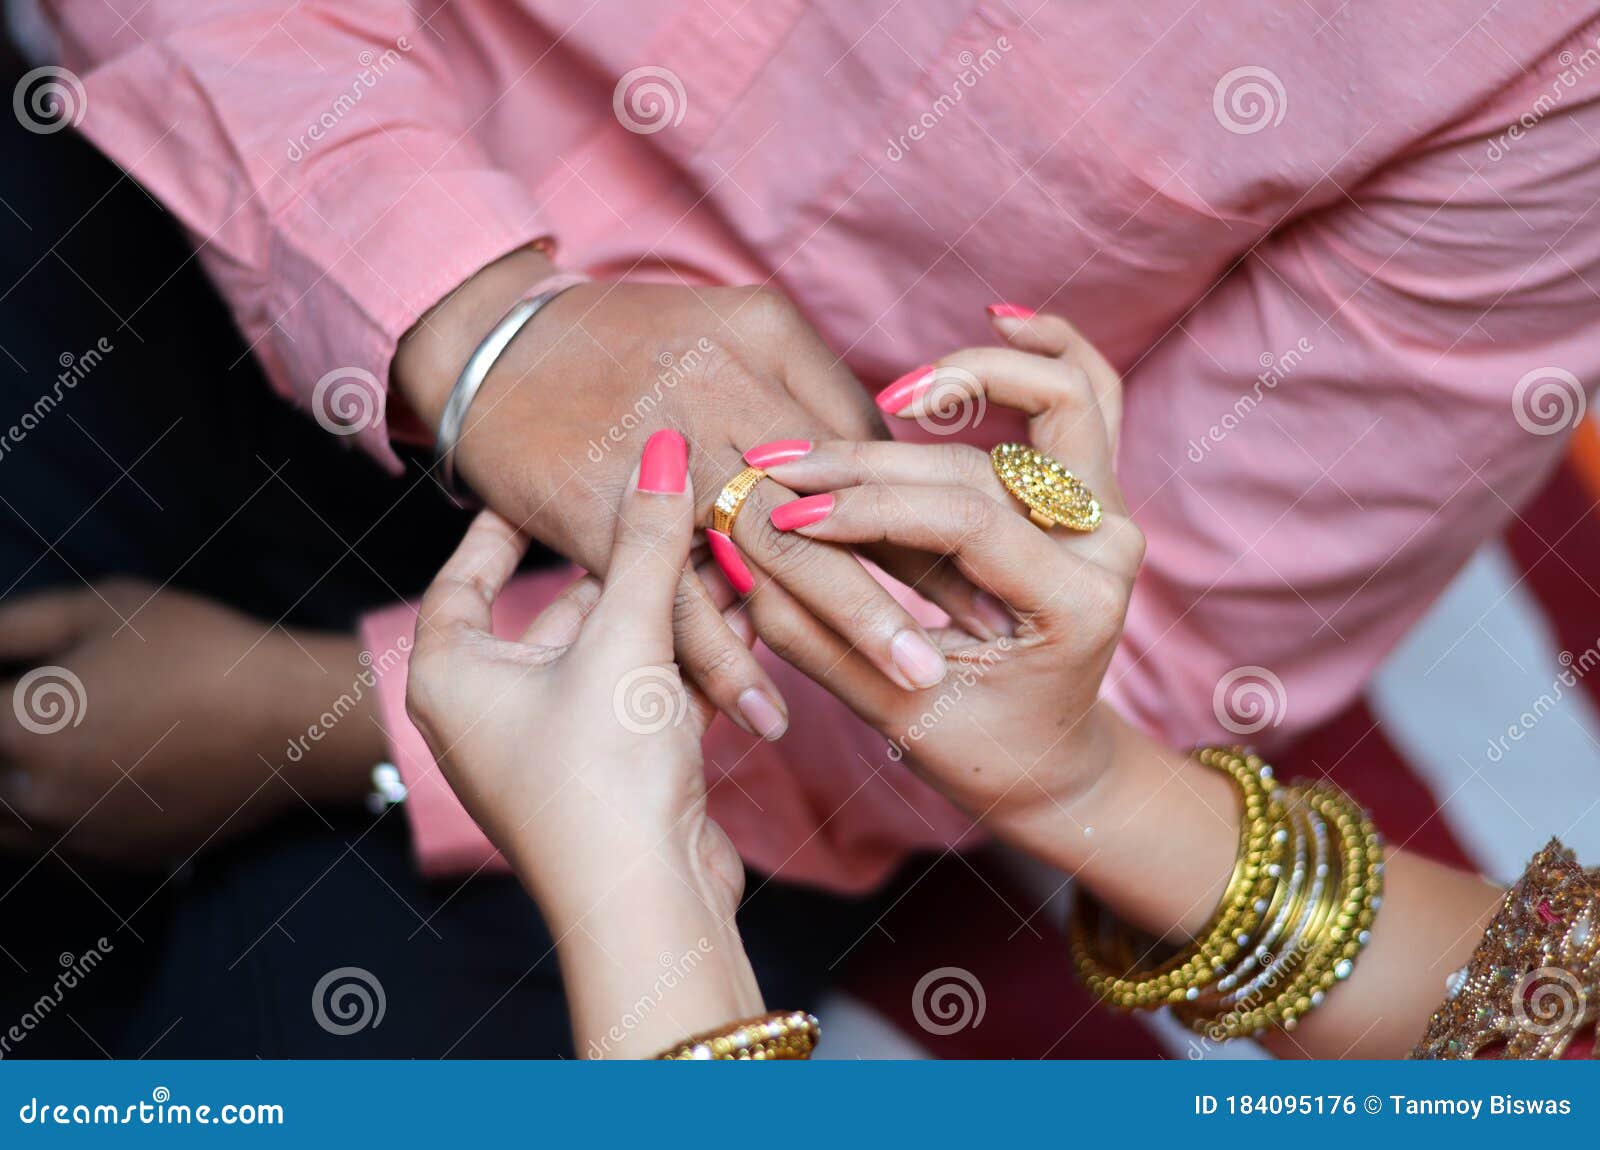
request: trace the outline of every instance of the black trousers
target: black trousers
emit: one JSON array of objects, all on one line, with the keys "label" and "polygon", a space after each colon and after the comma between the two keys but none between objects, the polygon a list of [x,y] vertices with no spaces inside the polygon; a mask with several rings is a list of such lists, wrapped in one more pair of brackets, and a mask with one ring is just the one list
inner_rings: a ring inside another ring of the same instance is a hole
[{"label": "black trousers", "polygon": [[[35,134],[0,116],[0,427],[14,426],[69,363],[97,348],[100,360],[0,463],[0,593],[16,594],[125,572],[187,588],[287,625],[349,629],[362,609],[419,591],[459,538],[466,521],[418,471],[397,482],[271,394],[175,223],[132,181],[71,133]],[[306,810],[204,855],[178,874],[96,868],[52,851],[41,857],[0,857],[0,1055],[11,1057],[546,1057],[570,1053],[558,973],[539,914],[512,879],[426,883],[410,867],[404,814]],[[740,925],[770,1002],[787,1006],[814,1005],[830,964],[870,923],[871,906],[770,883],[745,904]],[[342,966],[366,970],[384,990],[383,1021],[348,1035],[320,1025],[312,1001],[319,979]],[[109,953],[59,994],[56,979],[104,937]],[[25,67],[6,49],[3,85],[9,90]]]}]

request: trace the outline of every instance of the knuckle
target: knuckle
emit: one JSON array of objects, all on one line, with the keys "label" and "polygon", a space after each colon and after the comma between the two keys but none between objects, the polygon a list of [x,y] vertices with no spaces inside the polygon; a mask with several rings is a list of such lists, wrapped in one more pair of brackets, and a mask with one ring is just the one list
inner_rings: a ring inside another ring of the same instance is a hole
[{"label": "knuckle", "polygon": [[1057,372],[1059,388],[1066,399],[1075,405],[1085,405],[1093,401],[1094,397],[1093,385],[1088,372],[1079,364],[1071,362],[1060,362]]},{"label": "knuckle", "polygon": [[738,522],[742,527],[754,512],[756,521],[750,532],[750,551],[761,558],[762,564],[778,577],[792,577],[806,570],[819,552],[819,546],[815,541],[793,532],[780,531],[771,524],[768,510],[764,504],[761,508],[747,507]]},{"label": "knuckle", "polygon": [[750,657],[748,652],[731,636],[706,636],[688,641],[683,652],[684,666],[693,679],[709,690],[715,690],[718,685],[740,680]]},{"label": "knuckle", "polygon": [[964,492],[956,497],[951,506],[952,519],[963,539],[982,538],[994,530],[998,508],[993,501],[977,493]]},{"label": "knuckle", "polygon": [[946,471],[961,485],[975,487],[992,479],[993,471],[989,456],[986,452],[966,444],[944,444],[937,449],[941,452],[941,463]]},{"label": "knuckle", "polygon": [[763,285],[751,288],[739,311],[757,325],[782,327],[791,325],[797,317],[797,311],[791,300],[782,292],[772,287]]},{"label": "knuckle", "polygon": [[1107,577],[1083,578],[1076,582],[1073,593],[1074,632],[1086,650],[1095,650],[1114,645],[1121,635],[1129,600],[1130,586],[1119,580]]},{"label": "knuckle", "polygon": [[757,629],[763,642],[775,656],[787,663],[800,664],[808,647],[808,632],[799,616],[794,611],[781,611],[766,614],[757,620]]}]

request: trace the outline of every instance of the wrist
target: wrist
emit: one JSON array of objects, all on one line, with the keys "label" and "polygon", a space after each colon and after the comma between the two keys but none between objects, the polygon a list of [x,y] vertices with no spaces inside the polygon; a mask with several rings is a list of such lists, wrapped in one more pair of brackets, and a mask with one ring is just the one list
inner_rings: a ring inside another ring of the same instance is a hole
[{"label": "wrist", "polygon": [[1018,799],[984,817],[984,825],[998,838],[1061,869],[1072,870],[1093,847],[1084,829],[1104,820],[1108,810],[1115,808],[1131,764],[1123,734],[1126,724],[1105,701],[1098,701],[1075,723],[1070,739],[1062,739],[1051,752],[1052,763],[1040,763],[1025,788],[1016,788]]},{"label": "wrist", "polygon": [[369,790],[372,768],[387,753],[382,731],[375,718],[375,674],[363,660],[363,646],[355,635],[301,631],[292,635],[279,632],[262,645],[278,651],[269,696],[273,701],[276,754],[284,778],[304,797],[313,802],[356,802]]},{"label": "wrist", "polygon": [[734,920],[734,906],[686,881],[675,864],[641,866],[615,880],[609,890],[578,915],[565,910],[548,919],[568,994],[578,1054],[587,1057],[649,1057],[690,1036],[763,1012],[763,1001]]},{"label": "wrist", "polygon": [[395,392],[430,431],[436,427],[455,380],[480,341],[534,283],[559,271],[544,250],[532,245],[512,252],[481,269],[426,313],[400,340],[391,367],[391,383]]},{"label": "wrist", "polygon": [[[731,922],[743,892],[743,864],[723,832],[701,814],[627,822],[625,829],[609,815],[591,818],[568,811],[555,812],[548,822],[541,816],[526,823],[513,842],[501,844],[508,861],[539,906],[554,936],[581,929],[591,919],[654,904],[702,907],[708,920]],[[569,833],[574,826],[594,827],[609,824],[619,827],[619,834]]]}]

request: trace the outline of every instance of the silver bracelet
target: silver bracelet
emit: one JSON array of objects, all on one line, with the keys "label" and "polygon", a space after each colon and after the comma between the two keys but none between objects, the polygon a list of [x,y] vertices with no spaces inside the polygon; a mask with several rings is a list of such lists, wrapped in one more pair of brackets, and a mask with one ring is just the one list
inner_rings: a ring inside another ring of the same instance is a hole
[{"label": "silver bracelet", "polygon": [[518,301],[483,339],[469,358],[455,382],[440,417],[435,443],[435,461],[445,489],[457,503],[466,506],[468,501],[455,483],[454,454],[463,430],[465,418],[485,379],[507,347],[535,315],[560,295],[588,279],[578,275],[560,275],[547,278],[535,286],[535,293]]}]

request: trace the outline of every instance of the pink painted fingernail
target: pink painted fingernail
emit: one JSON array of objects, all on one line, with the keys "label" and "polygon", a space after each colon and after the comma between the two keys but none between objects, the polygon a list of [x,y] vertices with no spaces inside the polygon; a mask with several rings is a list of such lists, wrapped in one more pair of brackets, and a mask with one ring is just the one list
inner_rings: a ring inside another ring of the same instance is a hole
[{"label": "pink painted fingernail", "polygon": [[774,527],[782,531],[790,531],[817,523],[828,516],[834,509],[835,499],[832,494],[825,493],[800,498],[774,508],[769,515]]},{"label": "pink painted fingernail", "polygon": [[642,453],[636,490],[650,493],[681,494],[685,488],[687,465],[687,445],[682,436],[674,430],[662,429],[651,435]]},{"label": "pink painted fingernail", "polygon": [[942,681],[946,673],[946,662],[942,655],[923,634],[910,629],[899,631],[892,641],[890,647],[891,657],[897,668],[915,685],[920,688],[932,687]]},{"label": "pink painted fingernail", "polygon": [[898,414],[918,399],[932,385],[934,378],[934,367],[930,363],[919,367],[897,379],[875,397],[875,404],[887,414]]},{"label": "pink painted fingernail", "polygon": [[744,453],[744,461],[752,467],[769,468],[801,458],[812,450],[813,444],[808,440],[778,440],[755,446]]},{"label": "pink painted fingernail", "polygon": [[739,712],[755,733],[765,740],[774,741],[780,738],[787,730],[787,720],[781,711],[765,693],[755,688],[750,688],[738,695],[737,704]]},{"label": "pink painted fingernail", "polygon": [[753,575],[729,536],[713,529],[707,529],[705,533],[710,551],[719,568],[735,591],[742,596],[749,594],[755,583]]},{"label": "pink painted fingernail", "polygon": [[1035,310],[1024,306],[1010,303],[1001,302],[987,305],[986,310],[990,316],[999,319],[1010,319],[1027,320],[1033,318],[1036,314]]}]

